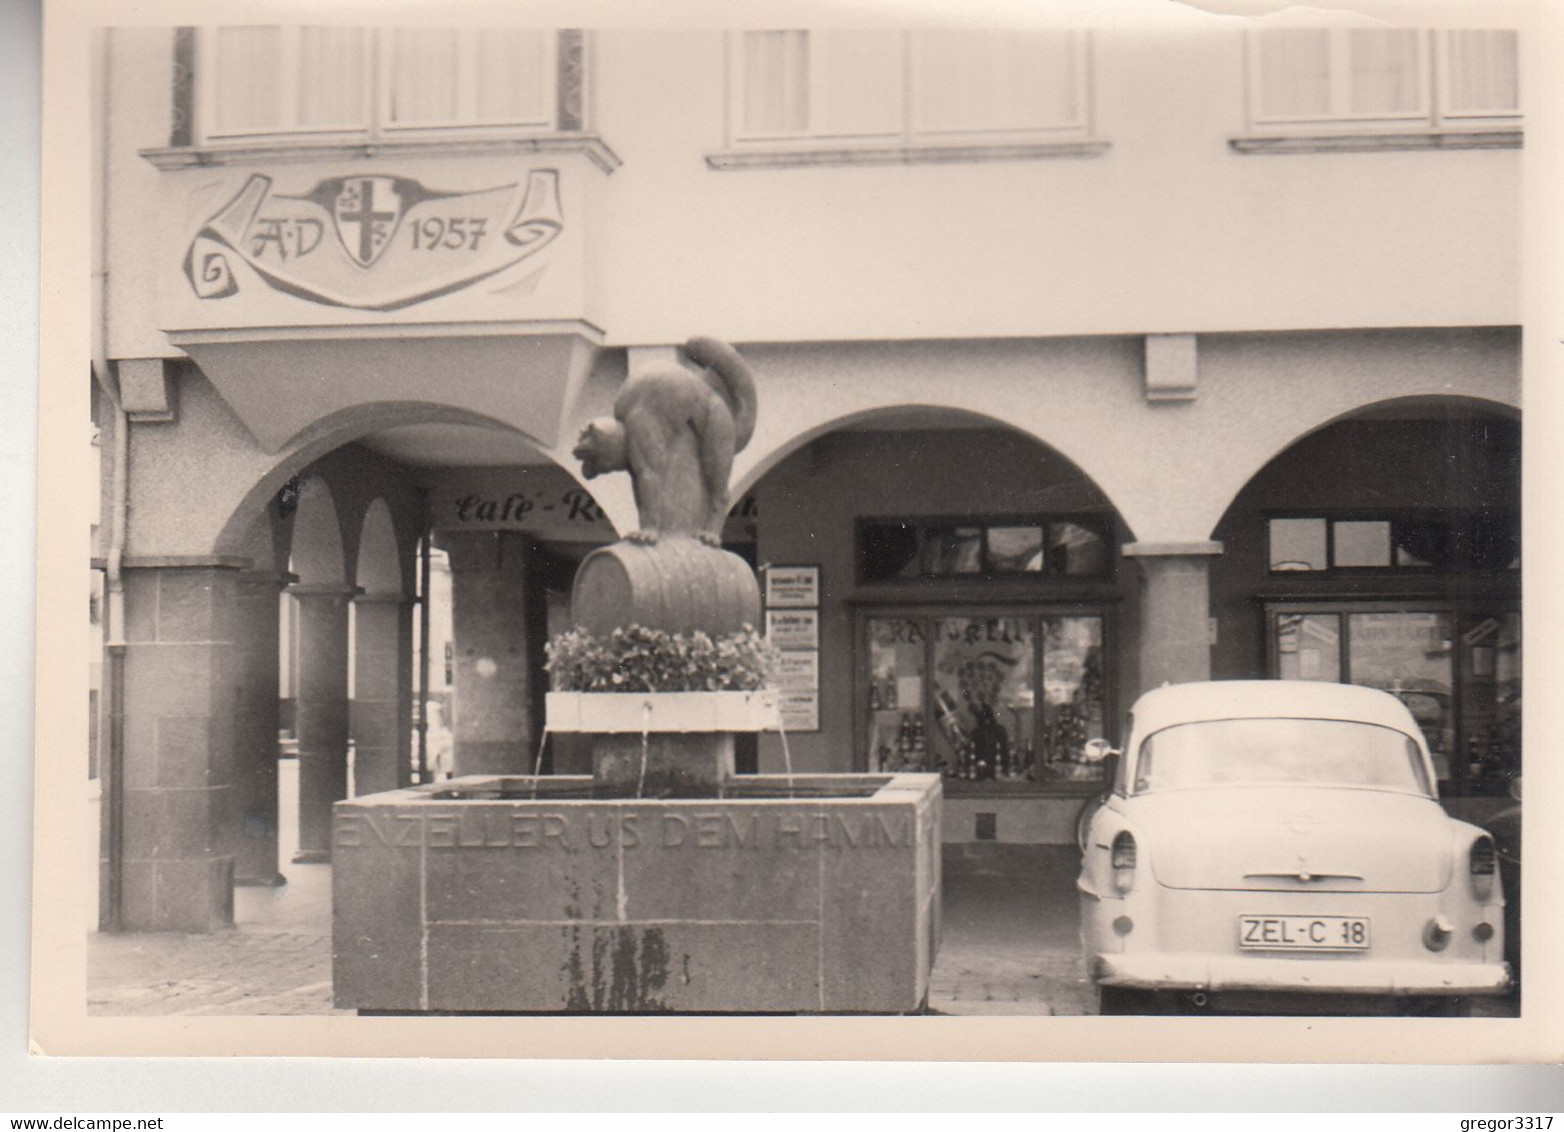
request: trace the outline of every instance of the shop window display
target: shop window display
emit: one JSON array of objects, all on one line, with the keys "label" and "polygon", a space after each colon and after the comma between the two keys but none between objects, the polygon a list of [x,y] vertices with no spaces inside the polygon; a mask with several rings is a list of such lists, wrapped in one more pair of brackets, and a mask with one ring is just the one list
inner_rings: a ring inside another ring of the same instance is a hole
[{"label": "shop window display", "polygon": [[1094,782],[1101,772],[1083,759],[1086,740],[1104,734],[1107,712],[1103,672],[1103,621],[1101,616],[1016,614],[1008,611],[956,616],[930,615],[867,618],[866,762],[870,769],[938,772],[951,780],[1005,784]]}]

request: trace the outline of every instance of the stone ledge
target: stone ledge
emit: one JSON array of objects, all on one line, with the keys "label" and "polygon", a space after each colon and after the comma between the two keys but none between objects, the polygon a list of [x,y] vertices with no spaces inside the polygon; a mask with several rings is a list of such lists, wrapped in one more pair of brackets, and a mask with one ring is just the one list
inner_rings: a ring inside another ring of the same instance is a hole
[{"label": "stone ledge", "polygon": [[823,166],[846,166],[1008,161],[1100,156],[1110,148],[1111,142],[1101,139],[1076,139],[1021,143],[999,143],[830,147],[801,145],[763,149],[731,148],[708,152],[705,156],[706,165],[715,170]]},{"label": "stone ledge", "polygon": [[610,174],[624,162],[597,134],[552,134],[521,137],[405,138],[370,141],[305,141],[295,138],[271,141],[208,143],[197,145],[140,149],[139,154],[160,170],[178,170],[198,167],[292,163],[326,163],[357,159],[394,158],[425,156],[507,156],[525,154],[582,154],[605,173]]},{"label": "stone ledge", "polygon": [[[128,555],[122,558],[120,565],[122,569],[222,569],[245,570],[250,568],[252,560],[246,557],[227,555]],[[95,556],[90,561],[93,570],[105,570],[109,567],[107,557]]]},{"label": "stone ledge", "polygon": [[1236,152],[1247,154],[1290,154],[1344,152],[1402,151],[1446,149],[1519,149],[1523,143],[1523,131],[1516,127],[1499,129],[1375,131],[1351,132],[1254,133],[1229,137],[1229,146]]}]

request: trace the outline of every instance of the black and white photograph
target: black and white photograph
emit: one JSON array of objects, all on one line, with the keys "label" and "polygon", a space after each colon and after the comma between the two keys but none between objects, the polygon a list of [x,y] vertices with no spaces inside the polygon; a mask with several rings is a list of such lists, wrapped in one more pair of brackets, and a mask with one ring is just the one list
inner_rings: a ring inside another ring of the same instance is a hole
[{"label": "black and white photograph", "polygon": [[[1282,4],[1163,5],[1160,19],[1088,18],[1076,6],[732,6],[727,19],[543,19],[526,3],[379,9],[279,3],[126,8],[72,0],[46,12],[46,87],[73,143],[43,182],[78,198],[46,260],[84,302],[45,307],[44,400],[54,411],[41,469],[76,467],[40,582],[40,654],[66,657],[39,725],[37,810],[66,831],[35,931],[34,1028],[59,1053],[305,1052],[452,1055],[474,1042],[557,1038],[575,1056],[628,1056],[663,1025],[710,1041],[741,1024],[765,1056],[1125,1059],[1196,1060],[1411,1060],[1553,1060],[1561,1046],[1552,957],[1557,855],[1521,897],[1524,748],[1558,774],[1522,689],[1552,668],[1522,600],[1543,496],[1522,497],[1522,405],[1536,406],[1527,297],[1533,123],[1557,91],[1520,7],[1295,8]],[[568,1028],[584,1016],[634,1030]]]}]

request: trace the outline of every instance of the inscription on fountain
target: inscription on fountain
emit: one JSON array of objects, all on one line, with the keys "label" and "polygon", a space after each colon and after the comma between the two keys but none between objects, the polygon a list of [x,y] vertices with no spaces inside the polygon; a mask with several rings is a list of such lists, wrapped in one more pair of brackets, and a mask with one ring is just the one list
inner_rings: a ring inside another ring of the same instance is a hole
[{"label": "inscription on fountain", "polygon": [[713,850],[900,849],[912,844],[914,826],[911,814],[815,814],[700,812],[608,815],[564,811],[535,813],[473,812],[450,814],[385,813],[337,811],[334,843],[347,849],[369,845],[447,849],[487,847],[570,851],[615,846],[627,849],[688,847]]}]

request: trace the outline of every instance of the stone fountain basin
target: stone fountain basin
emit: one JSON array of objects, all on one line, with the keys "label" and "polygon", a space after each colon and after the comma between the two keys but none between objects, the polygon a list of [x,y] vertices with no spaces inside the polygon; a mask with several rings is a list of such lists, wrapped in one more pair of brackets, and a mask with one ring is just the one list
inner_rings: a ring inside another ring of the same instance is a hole
[{"label": "stone fountain basin", "polygon": [[720,798],[682,800],[593,799],[591,777],[469,777],[336,803],[333,828],[334,994],[337,1007],[379,1013],[593,1012],[628,1013],[910,1013],[924,1007],[939,937],[941,789],[935,774],[755,776],[734,779]]}]

